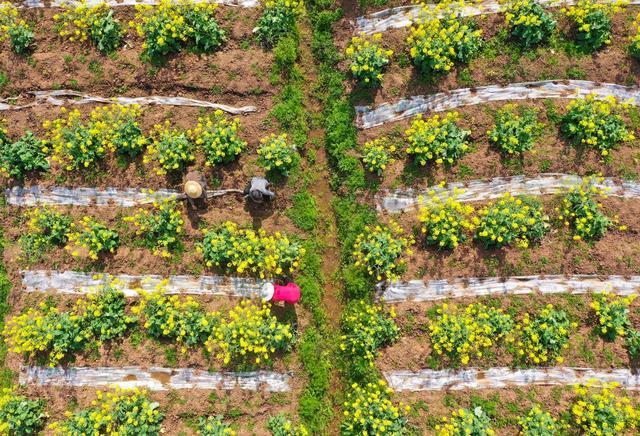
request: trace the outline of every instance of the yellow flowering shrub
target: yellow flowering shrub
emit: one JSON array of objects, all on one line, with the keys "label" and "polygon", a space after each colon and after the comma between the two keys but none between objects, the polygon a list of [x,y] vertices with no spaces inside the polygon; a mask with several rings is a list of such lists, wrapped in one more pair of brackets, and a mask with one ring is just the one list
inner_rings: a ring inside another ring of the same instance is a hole
[{"label": "yellow flowering shrub", "polygon": [[611,15],[620,11],[627,2],[626,0],[618,0],[611,3],[600,3],[593,0],[579,0],[576,4],[566,8],[562,8],[561,12],[573,21],[573,29],[575,33],[578,44],[586,51],[594,51],[611,42]]},{"label": "yellow flowering shrub", "polygon": [[387,279],[392,280],[398,278],[401,271],[405,264],[405,260],[401,258],[403,254],[411,255],[412,252],[409,247],[415,243],[414,238],[401,236],[405,232],[396,221],[391,221],[388,226],[382,225],[377,225],[373,228],[366,226],[363,233],[359,234],[354,244],[352,255],[355,260],[355,266],[360,266],[366,269],[369,275],[377,280]]},{"label": "yellow flowering shrub", "polygon": [[530,317],[529,313],[525,313],[521,322],[516,325],[516,333],[518,337],[516,344],[518,360],[537,365],[541,364],[546,365],[563,362],[562,351],[568,347],[568,343],[571,332],[577,327],[576,323],[570,322],[565,311],[554,309],[554,305],[548,304],[534,319]]},{"label": "yellow flowering shrub", "polygon": [[284,413],[281,413],[273,417],[270,417],[267,424],[267,428],[270,432],[272,436],[308,436],[309,433],[304,425],[300,424],[295,427],[291,420],[286,417]]},{"label": "yellow flowering shrub", "polygon": [[222,415],[215,415],[217,416],[200,417],[198,421],[197,432],[198,436],[236,436],[236,432],[231,428],[229,424],[225,423]]},{"label": "yellow flowering shrub", "polygon": [[437,309],[435,318],[430,320],[428,325],[429,335],[433,349],[438,356],[446,355],[453,365],[467,365],[472,357],[482,357],[485,351],[497,345],[503,338],[512,339],[507,337],[513,327],[513,319],[507,314],[503,313],[502,309],[491,308],[479,303],[473,303],[466,306],[458,305],[450,306],[446,303]]},{"label": "yellow flowering shrub", "polygon": [[226,38],[224,30],[220,28],[214,13],[218,7],[216,3],[202,2],[195,3],[187,0],[161,0],[157,6],[145,5],[136,5],[136,12],[135,20],[129,23],[130,27],[135,28],[139,36],[144,38],[143,48],[145,57],[154,62],[159,62],[165,55],[178,52],[185,47],[191,47],[200,52],[210,52],[220,47]]},{"label": "yellow flowering shrub", "polygon": [[491,130],[487,131],[489,142],[496,146],[501,152],[509,154],[521,154],[532,149],[544,126],[538,121],[536,111],[525,109],[512,104],[508,104],[496,112],[495,119],[495,124]]},{"label": "yellow flowering shrub", "polygon": [[14,52],[18,54],[23,54],[29,51],[33,43],[34,36],[33,31],[26,21],[19,18],[18,8],[12,2],[4,2],[0,4],[0,42],[9,39]]},{"label": "yellow flowering shrub", "polygon": [[432,77],[449,73],[456,63],[467,63],[480,51],[482,30],[475,30],[473,25],[463,18],[458,9],[464,7],[464,3],[446,1],[433,8],[429,5],[425,5],[422,13],[410,29],[410,35],[407,39],[411,59],[420,72],[428,77]]},{"label": "yellow flowering shrub", "polygon": [[432,192],[431,195],[425,203],[423,198],[419,198],[419,203],[424,204],[420,209],[419,215],[420,231],[423,236],[425,244],[434,246],[440,249],[455,249],[459,244],[467,239],[467,232],[473,232],[475,226],[471,218],[475,210],[472,206],[462,203],[455,199],[455,196],[449,196],[444,199]]},{"label": "yellow flowering shrub", "polygon": [[46,251],[55,246],[61,247],[65,245],[68,239],[67,235],[70,229],[72,221],[71,217],[54,209],[46,207],[38,207],[24,212],[27,219],[27,232],[20,237],[20,244],[25,254],[30,258],[39,258]]},{"label": "yellow flowering shrub", "polygon": [[389,64],[393,52],[390,50],[385,50],[375,43],[381,40],[382,34],[376,34],[371,37],[366,36],[363,32],[358,36],[352,37],[351,43],[346,49],[345,53],[350,62],[350,71],[353,77],[361,84],[367,86],[375,87],[379,86],[383,76],[382,72],[385,66]]},{"label": "yellow flowering shrub", "polygon": [[257,164],[267,171],[274,171],[286,176],[298,160],[298,155],[296,149],[296,145],[288,143],[286,134],[281,134],[277,136],[274,134],[260,140],[260,146],[257,151],[258,155],[258,159]]},{"label": "yellow flowering shrub", "polygon": [[191,139],[197,146],[203,149],[206,157],[205,166],[211,167],[221,163],[229,163],[236,159],[247,147],[247,142],[240,139],[238,131],[240,124],[239,117],[230,121],[226,118],[221,110],[217,110],[212,117],[199,117],[197,126],[191,133]]},{"label": "yellow flowering shrub", "polygon": [[505,21],[512,37],[521,45],[526,48],[531,48],[549,39],[556,25],[556,23],[551,13],[548,13],[538,1],[534,0],[508,0],[504,8]]},{"label": "yellow flowering shrub", "polygon": [[430,162],[438,164],[452,165],[464,155],[469,149],[468,138],[471,132],[458,127],[457,122],[461,116],[456,112],[449,112],[442,116],[438,114],[424,120],[421,114],[416,117],[405,134],[408,145],[406,150],[407,154],[413,157],[416,162],[423,166]]},{"label": "yellow flowering shrub", "polygon": [[441,424],[435,426],[437,436],[461,436],[466,435],[481,436],[491,436],[496,433],[491,427],[491,420],[484,410],[479,406],[471,410],[461,408],[452,412],[451,417],[443,417]]},{"label": "yellow flowering shrub", "polygon": [[527,197],[514,197],[506,192],[501,198],[478,211],[479,217],[474,217],[474,222],[476,226],[476,233],[475,238],[481,242],[487,248],[500,248],[514,243],[521,247],[527,248],[531,241],[540,239],[549,231],[548,218],[544,213],[542,206],[538,201]]},{"label": "yellow flowering shrub", "polygon": [[571,413],[574,423],[584,435],[603,436],[613,436],[637,431],[637,426],[640,415],[637,408],[633,405],[628,397],[616,395],[614,391],[619,387],[619,383],[605,383],[601,389],[595,389],[596,380],[591,380],[585,384],[574,386],[575,399],[571,407]]},{"label": "yellow flowering shrub", "polygon": [[634,33],[630,38],[631,42],[629,48],[630,53],[635,59],[640,59],[640,12],[636,17],[632,25]]},{"label": "yellow flowering shrub", "polygon": [[343,407],[343,420],[341,424],[341,436],[379,435],[398,436],[406,434],[407,419],[405,414],[410,410],[401,403],[396,407],[389,398],[392,391],[382,379],[374,383],[368,383],[364,386],[360,386],[356,383],[352,384],[351,389],[347,394]]},{"label": "yellow flowering shrub", "polygon": [[91,217],[86,216],[81,219],[79,226],[72,222],[70,231],[67,235],[68,243],[65,247],[74,257],[85,256],[92,260],[98,260],[99,256],[106,253],[114,253],[120,242],[118,232],[108,228]]},{"label": "yellow flowering shrub", "polygon": [[[555,209],[558,214],[557,219],[565,226],[571,229],[574,240],[593,240],[601,238],[612,225],[619,223],[618,217],[614,216],[612,220],[601,211],[601,204],[594,199],[594,195],[606,197],[604,190],[595,186],[594,181],[602,182],[604,178],[586,178],[581,185],[571,187],[568,193],[563,197],[561,205]],[[621,230],[625,230],[626,226],[617,226]]]},{"label": "yellow flowering shrub", "polygon": [[259,228],[257,232],[251,229],[243,229],[233,222],[227,221],[214,230],[204,230],[204,239],[196,248],[204,257],[207,267],[218,267],[225,270],[241,274],[249,273],[250,275],[265,278],[277,276],[290,275],[296,271],[305,252],[300,243],[279,232],[272,235],[267,234],[265,230]]},{"label": "yellow flowering shrub", "polygon": [[240,363],[253,363],[257,364],[270,362],[274,353],[290,350],[294,340],[294,336],[290,325],[279,322],[277,318],[271,314],[269,306],[265,303],[257,303],[244,299],[239,305],[229,312],[228,318],[218,324],[206,342],[207,350],[211,353],[225,365]]},{"label": "yellow flowering shrub", "polygon": [[107,54],[114,52],[121,46],[123,37],[125,32],[118,20],[113,17],[113,11],[106,2],[91,6],[87,4],[86,0],[81,0],[80,4],[64,4],[62,13],[56,14],[53,17],[56,22],[56,29],[59,35],[68,39],[72,42],[76,41],[83,42],[90,41],[97,47],[100,52]]},{"label": "yellow flowering shrub", "polygon": [[626,297],[619,296],[605,292],[594,294],[590,307],[594,310],[597,323],[597,329],[599,334],[607,340],[612,341],[618,336],[625,336],[627,331],[632,326],[629,317],[629,307],[635,298],[635,295],[630,295]]},{"label": "yellow flowering shrub", "polygon": [[44,422],[47,416],[45,412],[45,402],[43,399],[33,400],[21,395],[17,395],[14,389],[5,388],[0,391],[0,434],[7,435],[23,435],[38,434],[44,425]]},{"label": "yellow flowering shrub", "polygon": [[163,125],[156,124],[151,135],[152,142],[147,146],[147,151],[142,162],[146,163],[155,162],[155,172],[159,175],[164,175],[181,171],[195,160],[195,145],[190,139],[188,133],[175,129],[170,128],[170,123],[167,119]]},{"label": "yellow flowering shrub", "polygon": [[96,391],[96,400],[91,402],[91,407],[74,412],[65,412],[66,420],[55,422],[49,426],[57,435],[160,435],[164,416],[159,410],[159,404],[148,400],[146,391],[138,389],[125,390],[117,387],[114,391]]},{"label": "yellow flowering shrub", "polygon": [[399,329],[394,321],[395,313],[392,309],[388,314],[381,305],[373,305],[361,300],[349,305],[342,317],[341,324],[340,349],[348,355],[348,372],[355,374],[366,374],[374,365],[374,361],[378,353],[378,349],[395,341],[399,335]]},{"label": "yellow flowering shrub", "polygon": [[628,110],[629,103],[618,103],[613,95],[599,100],[592,94],[584,98],[571,101],[567,107],[567,111],[561,120],[561,132],[576,145],[594,149],[599,151],[603,157],[609,156],[611,150],[621,143],[634,140],[635,136],[632,131],[628,130],[624,121],[620,114]]},{"label": "yellow flowering shrub", "polygon": [[181,298],[177,295],[167,296],[161,290],[151,293],[143,292],[139,302],[132,310],[134,314],[139,314],[145,330],[150,336],[160,339],[169,339],[181,346],[181,352],[186,353],[188,349],[204,344],[219,321],[219,314],[215,312],[207,313],[201,307],[192,297]]},{"label": "yellow flowering shrub", "polygon": [[303,0],[267,0],[264,4],[264,9],[261,16],[256,23],[255,34],[262,43],[270,47],[274,47],[280,39],[296,31],[296,20],[305,15],[305,6]]},{"label": "yellow flowering shrub", "polygon": [[184,220],[175,200],[169,199],[153,202],[154,210],[143,209],[139,209],[135,215],[123,218],[125,222],[132,222],[136,229],[135,236],[143,238],[148,247],[152,248],[154,255],[159,255],[166,258],[171,256],[171,252],[180,246],[183,230]]},{"label": "yellow flowering shrub", "polygon": [[567,427],[552,417],[550,413],[541,409],[539,405],[534,405],[525,416],[522,417],[518,420],[518,424],[521,428],[520,435],[525,436],[552,436],[560,433],[560,430]]},{"label": "yellow flowering shrub", "polygon": [[377,139],[366,142],[363,147],[363,154],[362,159],[366,169],[371,172],[381,176],[387,165],[391,164],[395,161],[390,154],[396,152],[396,147],[388,142],[386,139]]}]

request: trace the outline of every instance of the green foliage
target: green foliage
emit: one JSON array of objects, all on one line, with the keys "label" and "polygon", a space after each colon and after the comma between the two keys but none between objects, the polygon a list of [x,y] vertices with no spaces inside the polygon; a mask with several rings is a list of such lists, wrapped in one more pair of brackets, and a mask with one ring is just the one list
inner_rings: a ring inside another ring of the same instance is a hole
[{"label": "green foliage", "polygon": [[555,362],[562,363],[563,359],[560,355],[564,349],[568,348],[568,343],[571,332],[578,325],[569,322],[566,312],[562,310],[555,310],[553,305],[549,304],[532,320],[527,312],[524,317],[521,323],[516,327],[519,331],[518,340],[516,346],[518,353],[518,358],[522,361],[538,365],[538,364],[548,365]]},{"label": "green foliage", "polygon": [[599,4],[591,0],[580,0],[573,6],[561,9],[565,15],[573,21],[573,28],[578,45],[585,51],[592,52],[597,50],[611,42],[611,36],[612,22],[610,17],[612,14],[621,10],[621,2],[613,2],[610,4]]},{"label": "green foliage", "polygon": [[300,144],[302,145],[307,143],[308,123],[307,114],[304,107],[305,103],[304,91],[299,81],[295,80],[288,83],[283,87],[282,91],[275,99],[275,104],[271,111],[271,115],[277,120],[282,129],[290,132],[294,144]]},{"label": "green foliage", "polygon": [[90,6],[85,4],[73,5],[65,5],[62,13],[54,15],[54,20],[57,21],[56,29],[59,35],[63,37],[67,37],[70,41],[79,41],[83,42],[89,40],[104,54],[110,54],[119,48],[122,44],[123,37],[125,32],[119,21],[114,18],[112,9],[105,3],[101,3],[94,6]]},{"label": "green foliage", "polygon": [[437,114],[425,120],[419,114],[414,120],[411,126],[405,133],[408,144],[406,151],[416,162],[423,166],[430,162],[438,164],[452,165],[464,155],[469,149],[468,138],[471,132],[467,130],[462,130],[457,124],[459,117],[458,112],[449,112],[443,117]]},{"label": "green foliage", "polygon": [[293,167],[299,158],[296,149],[296,145],[288,143],[286,134],[277,135],[273,134],[260,140],[261,146],[257,149],[258,157],[258,165],[268,171],[274,171],[284,176],[288,176],[289,172]]},{"label": "green foliage", "polygon": [[291,34],[296,31],[296,20],[305,14],[304,2],[297,0],[270,0],[265,3],[264,10],[256,25],[255,33],[259,40],[266,45],[272,47],[282,38]]},{"label": "green foliage", "polygon": [[549,39],[556,25],[556,23],[551,13],[546,12],[543,6],[535,0],[513,0],[506,4],[505,13],[505,20],[513,38],[522,46],[526,48],[531,48]]},{"label": "green foliage", "polygon": [[532,149],[543,128],[543,124],[538,122],[537,115],[535,111],[522,108],[518,108],[514,105],[509,104],[498,110],[495,116],[495,124],[492,130],[488,131],[489,142],[496,146],[501,152],[509,154],[521,154]]},{"label": "green foliage", "polygon": [[475,238],[481,242],[487,248],[498,248],[515,243],[521,247],[528,247],[531,241],[540,239],[549,231],[548,218],[543,212],[541,204],[536,200],[525,197],[513,197],[507,192],[501,199],[479,210],[480,218],[474,218],[477,230]]},{"label": "green foliage", "polygon": [[175,200],[166,199],[160,202],[154,201],[154,211],[139,209],[137,214],[123,218],[127,222],[133,222],[136,228],[136,236],[143,238],[147,245],[154,250],[154,254],[164,257],[171,257],[171,252],[180,246],[183,229],[184,220]]},{"label": "green foliage", "polygon": [[613,341],[618,336],[624,336],[631,325],[629,318],[629,306],[634,299],[636,295],[631,295],[627,297],[622,297],[602,292],[593,295],[593,299],[590,306],[594,311],[598,326],[597,331],[603,338],[609,341]]},{"label": "green foliage", "polygon": [[637,360],[640,356],[640,331],[632,328],[628,328],[626,332],[625,344],[627,349],[628,353],[632,360]]},{"label": "green foliage", "polygon": [[3,389],[0,395],[0,433],[13,436],[32,435],[38,434],[42,428],[46,417],[45,408],[45,402],[43,399],[31,400],[23,396],[18,395],[11,389]]},{"label": "green foliage", "polygon": [[518,421],[518,423],[521,428],[520,434],[523,436],[553,436],[559,433],[562,426],[552,417],[550,413],[542,410],[539,405],[534,405],[529,411],[526,416],[521,417]]},{"label": "green foliage", "polygon": [[304,425],[294,426],[290,419],[289,420],[282,412],[274,417],[270,417],[268,421],[267,426],[268,430],[270,431],[272,436],[308,436],[309,434]]},{"label": "green foliage", "polygon": [[27,53],[30,49],[33,43],[34,35],[33,31],[26,21],[19,18],[18,8],[10,2],[5,2],[0,5],[0,42],[8,38],[12,48],[15,53],[21,55]]},{"label": "green foliage", "polygon": [[320,216],[317,203],[314,197],[305,189],[295,194],[292,199],[293,202],[293,206],[286,210],[286,214],[298,228],[309,232],[316,228]]},{"label": "green foliage", "polygon": [[230,425],[224,422],[222,415],[216,415],[218,416],[200,417],[198,421],[197,431],[199,436],[234,436],[235,432],[231,429]]},{"label": "green foliage", "polygon": [[443,418],[442,424],[436,426],[436,434],[440,436],[462,435],[477,436],[492,435],[494,433],[491,427],[491,420],[482,407],[478,406],[472,410],[466,409],[461,409],[454,411],[449,419]]},{"label": "green foliage", "polygon": [[284,73],[293,68],[298,57],[298,42],[296,38],[292,36],[287,36],[278,40],[276,45],[273,50],[276,65],[280,73]]},{"label": "green foliage", "polygon": [[20,244],[24,252],[29,258],[41,256],[46,251],[52,247],[57,246],[61,247],[66,244],[68,239],[67,235],[71,227],[72,220],[70,216],[49,208],[44,207],[42,208],[36,208],[26,213],[28,220],[28,232],[20,237]]}]

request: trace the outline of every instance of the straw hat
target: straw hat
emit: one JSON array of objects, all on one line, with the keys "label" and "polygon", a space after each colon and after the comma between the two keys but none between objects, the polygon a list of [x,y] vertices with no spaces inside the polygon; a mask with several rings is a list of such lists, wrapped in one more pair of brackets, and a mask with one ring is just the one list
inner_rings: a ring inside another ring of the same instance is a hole
[{"label": "straw hat", "polygon": [[191,181],[187,181],[184,185],[184,191],[186,195],[193,199],[196,199],[201,197],[203,193],[203,189],[200,183],[193,181],[189,180]]}]

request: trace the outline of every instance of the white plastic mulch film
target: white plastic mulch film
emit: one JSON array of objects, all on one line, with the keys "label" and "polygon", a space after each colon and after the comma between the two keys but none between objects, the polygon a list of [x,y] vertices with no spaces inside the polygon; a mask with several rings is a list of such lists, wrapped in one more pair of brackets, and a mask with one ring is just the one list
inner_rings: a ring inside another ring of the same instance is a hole
[{"label": "white plastic mulch film", "polygon": [[[415,5],[411,6],[404,6],[387,9],[364,16],[356,18],[354,25],[356,33],[364,32],[366,34],[380,33],[390,29],[407,27],[413,23],[419,16],[422,9],[422,5]],[[472,3],[460,9],[460,13],[464,17],[498,13],[501,8],[501,3],[494,1],[484,1],[480,3]],[[577,0],[539,0],[539,2],[547,7],[557,7],[577,4]],[[640,0],[629,0],[627,4],[640,4]],[[596,3],[610,3],[616,0],[605,0],[603,1],[596,1]],[[435,8],[436,4],[430,4],[429,7]]]},{"label": "white plastic mulch film", "polygon": [[[401,189],[390,191],[384,191],[375,195],[376,206],[379,211],[385,211],[391,213],[398,213],[405,210],[421,206],[420,197],[427,203],[430,192],[442,197],[454,196],[459,202],[473,202],[484,201],[498,198],[507,193],[514,195],[551,195],[566,192],[572,187],[579,185],[583,182],[583,178],[576,175],[549,173],[532,177],[524,176],[498,177],[485,180],[451,183],[442,187],[438,186],[427,187],[423,190],[407,189]],[[629,181],[619,181],[609,178],[605,178],[601,181],[597,180],[590,182],[595,186],[605,191],[608,196],[624,198],[640,198],[640,183]]]},{"label": "white plastic mulch film", "polygon": [[71,271],[21,270],[23,289],[27,292],[53,292],[63,294],[86,294],[92,292],[96,286],[110,283],[114,280],[127,297],[139,297],[139,290],[150,292],[161,290],[167,294],[217,295],[250,298],[261,297],[261,287],[266,281],[237,277],[173,275],[166,277],[155,275],[133,275],[123,274],[111,275],[99,273],[87,273]]},{"label": "white plastic mulch film", "polygon": [[492,295],[554,294],[558,293],[581,294],[592,292],[607,292],[625,296],[640,293],[640,276],[633,276],[629,277],[617,276],[575,275],[571,276],[550,275],[545,277],[535,276],[522,276],[503,278],[475,278],[425,281],[421,280],[399,281],[393,281],[384,288],[381,283],[380,299],[384,302],[391,303],[410,301],[419,302],[435,301],[451,298],[478,297]]},{"label": "white plastic mulch film", "polygon": [[[143,5],[156,5],[160,3],[158,0],[86,0],[85,4],[92,6],[107,2],[106,3],[111,7]],[[53,0],[49,1],[31,0],[24,0],[22,4],[24,8],[36,8],[59,7],[70,4],[71,5],[78,5],[82,2],[75,0]],[[192,3],[215,3],[230,6],[235,6],[249,8],[256,8],[260,3],[256,0],[214,0],[210,1],[202,0],[201,1],[193,0]]]},{"label": "white plastic mulch film", "polygon": [[133,388],[138,387],[156,391],[175,389],[215,389],[232,390],[238,388],[244,390],[257,391],[263,389],[269,392],[285,392],[290,391],[289,381],[291,376],[289,373],[278,373],[267,371],[241,372],[211,372],[189,368],[153,368],[145,369],[138,367],[67,367],[47,367],[28,366],[20,368],[19,381],[21,385],[89,387],[110,387]]},{"label": "white plastic mulch film", "polygon": [[595,386],[613,382],[619,383],[621,387],[630,390],[640,390],[640,374],[635,374],[629,369],[594,369],[588,368],[554,367],[527,369],[515,369],[504,367],[483,370],[472,368],[461,370],[446,369],[442,370],[432,370],[426,369],[416,372],[405,370],[384,372],[384,376],[390,388],[396,391],[432,391],[476,389],[494,389],[514,387],[535,386],[572,385],[594,381]]},{"label": "white plastic mulch film", "polygon": [[627,101],[632,104],[640,104],[640,88],[607,83],[601,83],[579,80],[547,80],[542,81],[517,83],[505,85],[491,85],[472,88],[465,88],[423,96],[415,96],[392,103],[384,103],[376,107],[366,106],[356,106],[356,126],[361,129],[367,129],[387,123],[413,117],[419,114],[449,110],[464,106],[474,105],[496,101],[551,98],[574,99],[594,94],[597,98],[614,97],[619,101]]},{"label": "white plastic mulch film", "polygon": [[153,96],[137,97],[127,97],[121,96],[110,98],[95,96],[71,90],[48,90],[44,91],[33,91],[29,93],[34,95],[34,102],[21,105],[16,105],[0,102],[0,111],[5,110],[17,110],[47,104],[56,106],[77,105],[96,103],[108,104],[115,103],[126,105],[138,104],[142,106],[151,105],[184,106],[209,108],[223,111],[235,115],[240,115],[258,111],[255,106],[247,106],[237,107],[200,100],[183,97]]}]

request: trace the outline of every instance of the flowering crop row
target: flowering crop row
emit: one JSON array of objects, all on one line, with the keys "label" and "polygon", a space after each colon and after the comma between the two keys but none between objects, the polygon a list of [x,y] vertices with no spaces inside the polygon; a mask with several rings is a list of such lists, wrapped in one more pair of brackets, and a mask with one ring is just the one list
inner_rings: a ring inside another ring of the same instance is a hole
[{"label": "flowering crop row", "polygon": [[[247,147],[247,142],[241,139],[239,134],[240,122],[237,118],[229,121],[219,109],[213,114],[199,118],[194,130],[183,130],[171,126],[169,122],[155,125],[147,137],[138,124],[142,111],[138,105],[125,106],[118,104],[98,107],[92,110],[87,121],[83,118],[79,110],[61,109],[62,117],[42,123],[47,133],[43,140],[37,138],[29,131],[21,139],[13,143],[7,138],[7,129],[0,125],[0,175],[22,180],[32,172],[49,170],[49,159],[67,171],[93,168],[111,154],[120,159],[131,160],[144,153],[144,163],[152,163],[158,175],[181,172],[194,161],[201,150],[205,157],[205,165],[209,167],[234,161]],[[286,134],[271,135],[261,139],[257,152],[257,164],[266,170],[286,175],[298,160],[296,146],[288,142]]]},{"label": "flowering crop row", "polygon": [[[144,41],[142,45],[143,57],[152,62],[159,62],[168,55],[188,48],[201,53],[210,53],[218,49],[226,41],[226,31],[222,29],[215,18],[217,3],[161,0],[158,5],[136,5],[136,17],[128,23]],[[106,2],[90,5],[84,0],[76,4],[65,4],[62,11],[54,16],[55,28],[58,35],[72,42],[91,43],[103,54],[111,54],[122,46],[127,28],[114,15],[114,11]],[[265,45],[272,46],[281,38],[296,31],[296,20],[304,14],[304,4],[300,1],[274,0],[266,3],[263,14],[258,20],[255,33]],[[0,9],[0,41],[8,38],[14,51],[19,54],[26,53],[34,47],[34,34],[31,26],[19,18],[18,7],[5,1]]]},{"label": "flowering crop row", "polygon": [[[514,365],[546,365],[563,362],[562,352],[567,348],[573,331],[578,327],[577,323],[570,320],[566,312],[549,304],[535,314],[525,313],[517,320],[502,310],[477,303],[466,305],[450,305],[445,303],[437,308],[434,316],[429,320],[428,329],[430,339],[436,356],[446,357],[449,364],[467,366],[472,360],[479,359],[494,352],[501,344],[507,344],[506,348],[513,357]],[[592,301],[594,328],[605,341],[613,341],[618,336],[626,337],[628,351],[633,359],[637,356],[636,332],[633,328],[629,319],[629,306],[634,297],[620,297],[605,293],[593,294]]]},{"label": "flowering crop row", "polygon": [[[613,96],[600,100],[593,95],[589,95],[584,98],[571,101],[560,121],[560,131],[574,146],[596,150],[603,159],[609,159],[612,150],[621,144],[636,139],[633,131],[627,127],[623,115],[629,111],[629,103],[618,103]],[[409,129],[405,130],[406,153],[415,163],[423,166],[430,164],[452,166],[471,150],[471,145],[468,139],[471,132],[458,126],[460,115],[456,112],[449,112],[443,115],[436,114],[426,119],[421,115],[416,116]],[[521,155],[533,148],[544,127],[538,120],[536,112],[511,104],[507,104],[496,112],[494,127],[486,132],[490,144],[506,155]],[[365,144],[363,160],[367,169],[381,176],[387,164],[393,161],[393,153],[397,148],[391,139],[380,138]]]},{"label": "flowering crop row", "polygon": [[180,347],[181,352],[201,346],[206,346],[207,350],[224,365],[243,363],[255,364],[268,363],[275,352],[290,351],[294,338],[290,325],[282,323],[272,314],[268,305],[244,300],[224,317],[216,312],[206,312],[190,297],[183,299],[176,296],[165,296],[162,289],[150,294],[139,291],[144,297],[128,311],[126,301],[118,283],[114,282],[98,287],[85,299],[78,299],[70,311],[64,312],[43,303],[38,307],[8,320],[3,332],[10,351],[24,354],[30,358],[43,357],[52,366],[78,352],[84,352],[92,341],[100,343],[124,337],[133,325],[139,322],[146,333],[151,337],[170,340]]},{"label": "flowering crop row", "polygon": [[[592,436],[610,436],[635,433],[640,425],[640,410],[628,397],[614,392],[620,386],[616,383],[606,384],[600,388],[594,387],[596,381],[590,381],[583,385],[575,385],[573,389],[574,396],[567,411],[556,418],[546,411],[539,405],[535,404],[522,416],[518,420],[519,434],[523,436],[531,436],[579,433]],[[492,427],[492,419],[480,405],[472,409],[460,408],[453,411],[449,417],[443,417],[440,424],[435,427],[437,436],[480,435],[494,435],[495,431]]]},{"label": "flowering crop row", "polygon": [[[439,3],[434,7],[430,4],[425,5],[420,15],[409,30],[410,34],[406,41],[409,56],[416,68],[427,78],[432,78],[450,73],[457,64],[466,64],[479,54],[483,44],[482,30],[477,29],[474,21],[463,17],[460,10],[466,6],[464,2],[447,0]],[[579,0],[575,6],[560,9],[572,22],[572,33],[578,45],[586,52],[594,51],[611,42],[612,25],[611,16],[622,9],[626,0],[603,4],[590,0]],[[556,22],[552,13],[545,11],[543,5],[535,0],[510,0],[504,2],[503,10],[508,31],[515,42],[524,48],[532,48],[548,41],[556,27]],[[380,86],[384,69],[391,61],[392,51],[384,49],[378,42],[382,39],[380,34],[375,34],[372,41],[364,35],[354,37],[345,53],[350,62],[350,73],[358,83],[368,87]],[[640,56],[638,46],[639,36],[631,37],[630,52],[632,56]]]}]

